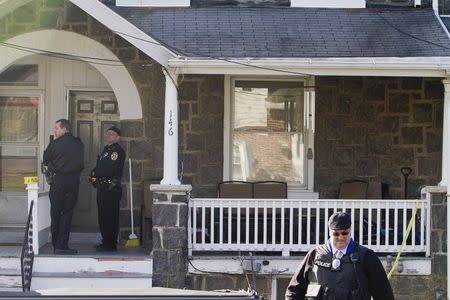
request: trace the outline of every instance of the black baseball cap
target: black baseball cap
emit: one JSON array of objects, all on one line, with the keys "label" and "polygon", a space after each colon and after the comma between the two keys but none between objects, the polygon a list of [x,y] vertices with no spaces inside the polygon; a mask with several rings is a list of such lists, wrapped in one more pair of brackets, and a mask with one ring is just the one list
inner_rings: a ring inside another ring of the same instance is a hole
[{"label": "black baseball cap", "polygon": [[120,129],[115,126],[112,126],[106,130],[109,131],[109,130],[113,131],[119,136],[121,136],[121,132]]},{"label": "black baseball cap", "polygon": [[328,227],[333,230],[343,230],[347,229],[351,227],[351,218],[349,214],[344,212],[337,212],[330,216],[328,223]]}]

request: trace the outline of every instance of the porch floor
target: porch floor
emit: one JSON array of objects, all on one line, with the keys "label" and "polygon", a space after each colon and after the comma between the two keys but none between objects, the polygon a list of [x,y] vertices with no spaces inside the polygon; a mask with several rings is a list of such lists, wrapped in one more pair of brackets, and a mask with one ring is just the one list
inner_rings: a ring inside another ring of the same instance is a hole
[{"label": "porch floor", "polygon": [[[95,249],[95,245],[99,244],[101,240],[101,235],[97,232],[71,232],[69,242],[69,246],[70,248],[78,250],[78,254],[71,256],[76,257],[122,257],[141,257],[150,255],[150,249],[142,246],[137,247],[133,248],[126,248],[124,245],[126,241],[120,241],[118,245],[118,250],[114,252],[97,252]],[[60,256],[53,253],[53,248],[50,242],[40,248],[39,252],[39,256]],[[69,257],[72,255],[64,255]]]}]

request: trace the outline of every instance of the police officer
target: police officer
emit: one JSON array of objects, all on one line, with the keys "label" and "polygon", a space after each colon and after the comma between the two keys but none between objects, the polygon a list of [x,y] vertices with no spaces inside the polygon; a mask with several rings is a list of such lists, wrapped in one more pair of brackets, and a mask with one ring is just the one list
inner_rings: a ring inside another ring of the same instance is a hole
[{"label": "police officer", "polygon": [[77,250],[68,248],[70,230],[74,208],[77,201],[80,178],[80,174],[84,166],[84,146],[80,139],[71,135],[71,125],[67,119],[61,119],[55,122],[54,133],[54,139],[45,150],[43,156],[43,163],[54,176],[51,182],[49,195],[51,206],[51,224],[52,242],[55,254],[76,254]]},{"label": "police officer", "polygon": [[119,128],[112,126],[107,130],[105,135],[107,144],[97,159],[96,166],[91,173],[90,181],[97,189],[97,194],[98,216],[99,227],[102,237],[102,243],[96,246],[97,251],[117,251],[117,241],[119,229],[119,221],[120,201],[122,194],[121,180],[122,176],[125,158],[125,152],[118,143],[121,135]]},{"label": "police officer", "polygon": [[320,245],[308,252],[306,256],[293,276],[286,290],[285,299],[296,299],[369,300],[371,296],[375,300],[389,300],[394,299],[393,292],[381,262],[373,251],[354,242],[350,235],[351,219],[347,213],[337,212],[330,217],[328,223],[330,234],[330,238],[326,244]]}]

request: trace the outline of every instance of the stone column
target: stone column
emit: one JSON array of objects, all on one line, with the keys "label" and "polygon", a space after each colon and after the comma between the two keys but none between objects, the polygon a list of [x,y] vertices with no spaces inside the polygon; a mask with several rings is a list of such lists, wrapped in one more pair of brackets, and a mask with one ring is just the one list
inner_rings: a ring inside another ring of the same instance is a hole
[{"label": "stone column", "polygon": [[160,185],[179,185],[181,184],[178,178],[178,96],[176,83],[178,75],[163,68],[163,70],[165,77],[165,97],[164,140],[164,163],[163,178]]},{"label": "stone column", "polygon": [[189,185],[151,185],[149,190],[153,191],[153,210],[152,215],[153,227],[152,231],[153,241],[153,263],[152,286],[157,287],[183,288],[191,286],[186,282],[188,270],[188,203],[192,187]]}]

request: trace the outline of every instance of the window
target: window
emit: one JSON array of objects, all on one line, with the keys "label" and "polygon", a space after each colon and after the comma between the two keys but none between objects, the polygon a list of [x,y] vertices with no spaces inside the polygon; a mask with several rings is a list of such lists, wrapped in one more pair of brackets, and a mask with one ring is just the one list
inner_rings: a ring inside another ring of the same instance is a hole
[{"label": "window", "polygon": [[38,64],[16,64],[9,67],[4,71],[0,75],[0,86],[38,86],[39,82],[38,69]]},{"label": "window", "polygon": [[40,96],[0,96],[0,192],[24,191],[23,176],[37,176],[38,141],[38,115],[40,100]]},{"label": "window", "polygon": [[236,79],[231,82],[232,89],[231,102],[230,154],[229,179],[233,180],[254,181],[274,180],[283,181],[299,186],[307,187],[307,162],[305,153],[308,146],[308,133],[306,111],[308,107],[305,95],[305,81],[256,80]]}]

